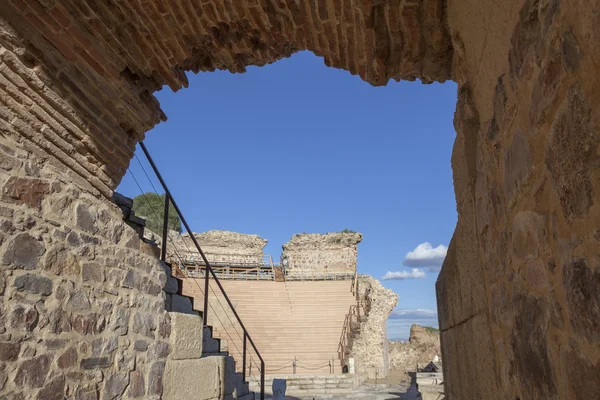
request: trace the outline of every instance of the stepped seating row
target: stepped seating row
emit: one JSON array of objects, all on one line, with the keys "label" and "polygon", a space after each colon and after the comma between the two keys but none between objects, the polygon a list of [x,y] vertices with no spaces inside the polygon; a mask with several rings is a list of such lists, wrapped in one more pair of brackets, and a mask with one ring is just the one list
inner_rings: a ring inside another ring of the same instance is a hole
[{"label": "stepped seating row", "polygon": [[[357,302],[351,291],[352,280],[279,282],[271,281],[235,281],[221,280],[224,289],[265,361],[267,374],[337,374],[342,373],[338,348],[346,316],[350,307]],[[222,348],[226,348],[236,358],[238,369],[242,364],[243,334],[218,287],[211,280],[210,287],[208,318],[209,322],[214,328],[213,335],[222,339]],[[194,305],[197,310],[202,310],[203,302],[204,280],[188,278],[184,280],[183,294],[195,297]],[[252,365],[252,375],[258,374],[258,365]]]}]

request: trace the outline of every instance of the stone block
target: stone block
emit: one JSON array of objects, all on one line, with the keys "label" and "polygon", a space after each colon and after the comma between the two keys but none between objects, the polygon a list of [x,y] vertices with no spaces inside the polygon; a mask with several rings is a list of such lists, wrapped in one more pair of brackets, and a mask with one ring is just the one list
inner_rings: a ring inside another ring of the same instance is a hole
[{"label": "stone block", "polygon": [[[212,338],[211,330],[209,328],[205,328],[203,333],[203,337],[202,342],[203,343],[202,352],[205,354],[217,353],[221,351],[220,345],[220,341],[216,339]],[[201,320],[200,316],[197,318]]]},{"label": "stone block", "polygon": [[7,248],[3,255],[2,261],[4,264],[11,265],[27,270],[31,270],[36,268],[40,258],[45,253],[45,247],[42,241],[36,239],[27,233],[21,233],[12,238],[12,239],[8,244]]},{"label": "stone block", "polygon": [[189,297],[172,294],[171,297],[170,311],[178,313],[193,314],[197,315],[193,308],[192,302]]},{"label": "stone block", "polygon": [[177,279],[169,274],[167,276],[167,281],[164,287],[163,286],[163,291],[170,294],[177,294],[179,290],[179,283]]},{"label": "stone block", "polygon": [[171,344],[171,352],[168,358],[174,360],[193,359],[200,358],[203,350],[203,321],[199,316],[195,315],[173,312],[170,313],[171,321],[171,334],[170,338]]},{"label": "stone block", "polygon": [[164,375],[164,386],[163,399],[182,399],[209,400],[221,398],[225,395],[221,392],[224,385],[226,365],[226,357],[222,356],[213,356],[199,359],[179,360],[167,360]]}]

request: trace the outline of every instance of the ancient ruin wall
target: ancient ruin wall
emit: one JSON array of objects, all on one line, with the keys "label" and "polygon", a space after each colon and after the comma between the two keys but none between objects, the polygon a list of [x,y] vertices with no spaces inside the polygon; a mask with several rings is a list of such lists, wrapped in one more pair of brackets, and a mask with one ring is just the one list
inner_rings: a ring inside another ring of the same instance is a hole
[{"label": "ancient ruin wall", "polygon": [[282,260],[285,266],[286,276],[308,277],[313,275],[317,276],[329,272],[342,273],[346,272],[350,276],[355,273],[357,265],[358,243],[362,242],[362,235],[358,233],[346,233],[338,232],[323,234],[296,234],[287,243],[283,245]]},{"label": "ancient ruin wall", "polygon": [[582,399],[600,396],[600,264],[600,82],[598,78],[600,54],[600,26],[599,1],[530,0],[505,2],[453,0],[448,3],[448,19],[454,51],[453,77],[459,84],[459,97],[455,118],[457,134],[452,160],[458,215],[458,223],[437,284],[438,305],[447,399]]},{"label": "ancient ruin wall", "polygon": [[404,381],[410,382],[411,378],[407,372],[416,372],[417,366],[423,367],[433,360],[435,356],[441,357],[440,340],[440,334],[438,330],[432,330],[416,324],[411,325],[409,341],[389,341],[389,361],[390,369],[397,370],[399,378]]},{"label": "ancient ruin wall", "polygon": [[[3,124],[0,135],[0,304],[0,397],[10,399],[112,399],[123,395],[127,398],[158,398],[162,392],[162,373],[169,350],[169,320],[165,311],[161,289],[167,279],[162,267],[150,249],[140,242],[136,232],[122,222],[122,215],[118,208],[98,199],[85,182],[78,182],[64,172],[64,166],[21,137],[8,126]],[[34,116],[29,107],[16,107],[1,110],[22,127],[33,130]],[[10,96],[5,85],[0,90],[0,98]],[[27,85],[31,82],[14,81],[9,84]],[[63,110],[54,110],[58,119]]]},{"label": "ancient ruin wall", "polygon": [[[201,233],[194,233],[195,237],[202,249],[209,262],[213,263],[217,265],[224,264],[237,264],[262,265],[264,253],[263,250],[268,241],[257,235],[245,234],[230,231],[216,230],[212,230]],[[201,258],[188,234],[187,233],[176,239],[173,244],[178,253],[187,260],[193,260],[200,262]],[[177,258],[178,254],[172,254],[172,257]]]},{"label": "ancient ruin wall", "polygon": [[363,299],[361,303],[366,310],[366,320],[360,323],[360,332],[353,342],[350,356],[354,358],[357,373],[364,374],[371,379],[382,378],[386,376],[389,370],[388,341],[386,329],[386,322],[388,317],[398,301],[398,295],[391,290],[384,288],[378,280],[370,276],[360,274],[358,282],[358,298]]}]

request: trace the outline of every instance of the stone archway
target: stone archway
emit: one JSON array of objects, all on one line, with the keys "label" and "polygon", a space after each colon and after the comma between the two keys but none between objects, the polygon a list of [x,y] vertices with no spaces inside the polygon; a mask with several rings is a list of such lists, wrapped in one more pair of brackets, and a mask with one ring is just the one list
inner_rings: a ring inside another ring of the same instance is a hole
[{"label": "stone archway", "polygon": [[[44,390],[61,385],[82,393],[159,395],[162,358],[155,351],[163,342],[168,324],[150,314],[160,305],[157,288],[164,278],[138,249],[143,248],[118,220],[118,214],[106,200],[123,175],[136,144],[151,127],[166,118],[152,94],[166,84],[176,91],[187,84],[184,72],[221,68],[241,73],[246,65],[264,65],[305,48],[325,57],[326,64],[352,72],[371,84],[384,85],[389,79],[454,80],[460,85],[455,122],[457,136],[452,159],[459,220],[437,287],[447,394],[449,399],[569,399],[598,397],[600,356],[600,230],[600,131],[600,82],[597,78],[600,35],[599,1],[532,0],[503,2],[459,0],[389,0],[239,1],[137,0],[128,2],[7,0],[0,4],[0,102],[2,209],[1,255],[2,259],[2,360],[17,372],[0,371],[0,383],[7,394],[31,390],[46,399]],[[116,344],[109,341],[107,329],[151,342],[140,369],[127,369],[133,352],[121,338]],[[100,382],[85,369],[99,360],[104,351],[120,358]],[[146,300],[132,309],[115,305],[118,299],[135,295]],[[94,279],[122,287],[113,294],[87,281]],[[72,378],[47,374],[49,369],[65,367]],[[40,370],[30,378],[25,371]],[[77,376],[81,384],[68,383]],[[79,344],[69,348],[67,339]]]}]

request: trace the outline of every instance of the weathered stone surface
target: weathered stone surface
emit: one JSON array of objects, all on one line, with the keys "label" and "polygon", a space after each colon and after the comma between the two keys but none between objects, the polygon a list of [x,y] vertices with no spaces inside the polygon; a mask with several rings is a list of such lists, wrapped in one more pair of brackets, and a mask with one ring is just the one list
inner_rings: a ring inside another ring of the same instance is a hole
[{"label": "weathered stone surface", "polygon": [[49,356],[45,354],[35,358],[23,361],[20,365],[16,373],[14,380],[15,385],[19,387],[33,387],[37,388],[41,387],[44,383],[50,367],[51,359]]},{"label": "weathered stone surface", "polygon": [[7,170],[5,171],[10,171],[14,169],[17,169],[20,165],[20,163],[18,159],[2,151],[0,151],[0,169]]},{"label": "weathered stone surface", "polygon": [[531,173],[530,171],[532,162],[531,157],[530,146],[527,140],[527,136],[521,130],[517,129],[513,137],[510,147],[506,150],[504,159],[505,169],[504,175],[505,179],[504,186],[506,191],[507,203],[511,203],[519,186],[521,186],[525,184]]},{"label": "weathered stone surface", "polygon": [[434,331],[413,323],[410,330],[409,342],[402,342],[390,341],[388,350],[390,370],[394,369],[399,372],[393,375],[399,377],[409,383],[411,379],[407,372],[416,372],[416,366],[419,365],[423,366],[430,362],[436,356],[441,357],[440,340],[440,336],[439,331]]},{"label": "weathered stone surface", "polygon": [[78,311],[90,309],[91,305],[88,296],[85,291],[81,290],[76,290],[71,293],[67,302],[67,309],[72,310]]},{"label": "weathered stone surface", "polygon": [[196,315],[191,315],[174,312],[170,313],[171,319],[171,334],[170,338],[171,346],[171,353],[169,358],[177,360],[198,358],[202,355],[203,349],[203,325],[202,318]]},{"label": "weathered stone surface", "polygon": [[142,282],[142,278],[139,272],[132,269],[126,272],[126,274],[121,285],[126,288],[133,288],[140,289],[141,287]]},{"label": "weathered stone surface", "polygon": [[120,398],[123,393],[127,387],[129,383],[129,376],[121,374],[112,374],[106,378],[103,391],[102,400],[112,400]]},{"label": "weathered stone surface", "polygon": [[15,305],[10,314],[9,324],[13,328],[24,328],[28,331],[32,331],[37,326],[39,319],[39,314],[35,308],[30,306]]},{"label": "weathered stone surface", "polygon": [[575,399],[597,398],[600,397],[600,377],[598,373],[600,366],[600,360],[597,361],[595,365],[583,354],[579,355],[574,349],[568,349],[564,358],[568,376],[570,381],[570,386]]},{"label": "weathered stone surface", "polygon": [[31,207],[39,208],[44,197],[51,192],[49,183],[39,179],[35,179],[13,176],[11,176],[5,184],[2,190],[2,195],[1,199],[4,201],[20,204],[25,204]]},{"label": "weathered stone surface", "polygon": [[71,318],[71,325],[73,330],[83,335],[97,334],[104,331],[105,325],[105,320],[104,316],[94,313],[85,315],[74,314]]},{"label": "weathered stone surface", "polygon": [[146,351],[148,348],[148,344],[146,341],[140,340],[136,340],[134,343],[134,350],[139,351]]},{"label": "weathered stone surface", "polygon": [[366,310],[366,320],[360,323],[360,334],[354,339],[351,350],[351,357],[355,358],[356,370],[357,373],[365,374],[370,378],[375,379],[377,375],[386,376],[389,369],[389,364],[386,329],[386,322],[388,317],[398,301],[398,295],[391,290],[384,288],[378,280],[367,275],[359,275],[358,288],[359,297],[366,298],[365,302],[368,306]]},{"label": "weathered stone surface", "polygon": [[547,238],[543,216],[536,213],[527,211],[518,213],[514,218],[513,223],[513,237],[512,244],[515,255],[524,260],[529,260],[537,257]]},{"label": "weathered stone surface", "polygon": [[592,343],[600,341],[600,271],[597,267],[593,272],[584,259],[577,259],[563,265],[563,284],[566,295],[566,304],[569,318],[576,333],[586,338]]},{"label": "weathered stone surface", "polygon": [[362,235],[358,233],[349,233],[338,232],[323,234],[295,234],[288,242],[283,245],[282,260],[287,263],[286,270],[286,278],[310,278],[315,275],[330,274],[340,274],[347,273],[350,277],[355,273],[357,260],[357,246],[362,240]]},{"label": "weathered stone surface", "polygon": [[168,395],[163,390],[164,380],[163,376],[165,369],[165,361],[159,361],[153,363],[150,368],[150,371],[148,375],[148,388],[147,393],[150,395],[162,395],[168,399]]},{"label": "weathered stone surface", "polygon": [[[225,385],[223,373],[225,369],[225,362],[224,357],[213,356],[199,359],[187,360],[168,360],[164,372],[164,388],[163,397],[168,398],[194,398],[200,400],[205,400],[217,398],[221,395],[221,388]],[[180,385],[182,380],[190,383],[187,385]]]},{"label": "weathered stone surface", "polygon": [[59,376],[48,384],[43,387],[39,392],[37,398],[40,400],[63,400],[65,397],[65,376]]},{"label": "weathered stone surface", "polygon": [[6,362],[13,361],[17,361],[21,347],[21,343],[4,342],[0,342],[0,361]]},{"label": "weathered stone surface", "polygon": [[110,329],[116,333],[114,334],[121,335],[125,335],[128,331],[130,315],[130,311],[120,308],[115,309],[111,318]]},{"label": "weathered stone surface", "polygon": [[590,176],[591,166],[600,161],[600,156],[597,151],[597,146],[600,139],[598,127],[593,124],[591,116],[591,106],[577,85],[569,89],[568,95],[557,112],[546,141],[546,166],[552,179],[553,186],[559,197],[562,210],[567,220],[586,217],[588,210],[592,204],[592,185]]},{"label": "weathered stone surface", "polygon": [[76,216],[76,223],[79,228],[87,232],[93,233],[97,231],[95,224],[95,217],[92,213],[87,205],[81,203],[76,206],[75,210]]},{"label": "weathered stone surface", "polygon": [[86,263],[81,266],[81,275],[83,281],[89,281],[97,283],[101,283],[104,282],[104,269],[100,264],[96,263]]},{"label": "weathered stone surface", "polygon": [[44,264],[44,269],[58,275],[64,275],[69,276],[78,275],[80,272],[80,266],[76,256],[61,246],[50,249],[45,257]]},{"label": "weathered stone surface", "polygon": [[103,369],[108,368],[112,366],[112,360],[108,357],[94,357],[92,358],[82,359],[80,363],[80,369]]},{"label": "weathered stone surface", "polygon": [[52,292],[52,281],[45,277],[32,274],[28,274],[24,275],[21,275],[15,278],[13,286],[19,291],[24,291],[35,294],[50,295]]},{"label": "weathered stone surface", "polygon": [[543,301],[532,296],[525,295],[517,298],[515,303],[516,311],[514,329],[511,338],[511,345],[515,356],[516,374],[515,378],[519,379],[524,388],[528,398],[536,399],[540,398],[557,399],[555,379],[550,362],[548,339],[546,329],[548,316],[548,307]]},{"label": "weathered stone surface", "polygon": [[146,392],[145,382],[144,378],[144,374],[140,371],[132,371],[129,375],[129,380],[130,382],[127,394],[129,398],[136,398],[144,396]]},{"label": "weathered stone surface", "polygon": [[37,267],[40,257],[44,254],[45,250],[44,244],[27,233],[20,233],[14,237],[9,241],[8,246],[2,257],[2,262],[5,264],[10,265],[27,270],[31,270]]},{"label": "weathered stone surface", "polygon": [[92,387],[87,387],[89,388],[84,388],[78,389],[75,396],[76,400],[98,400],[99,398],[98,390],[97,389]]},{"label": "weathered stone surface", "polygon": [[133,332],[146,336],[150,338],[154,338],[154,332],[156,329],[156,322],[150,314],[138,312],[134,315],[132,328]]},{"label": "weathered stone surface", "polygon": [[76,347],[72,347],[66,351],[61,355],[59,357],[56,362],[59,369],[64,369],[69,368],[77,364],[78,357],[78,353]]}]

